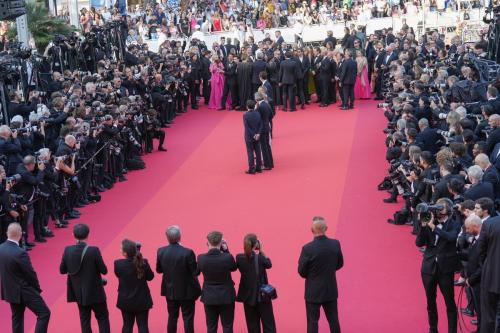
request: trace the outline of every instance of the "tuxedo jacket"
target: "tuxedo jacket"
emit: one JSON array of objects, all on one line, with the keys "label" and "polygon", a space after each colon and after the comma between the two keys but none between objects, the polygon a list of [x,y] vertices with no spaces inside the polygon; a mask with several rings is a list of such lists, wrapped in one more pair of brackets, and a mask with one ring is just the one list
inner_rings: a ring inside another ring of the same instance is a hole
[{"label": "tuxedo jacket", "polygon": [[299,75],[300,70],[298,65],[297,62],[292,59],[285,59],[280,65],[280,73],[279,75],[280,79],[279,83],[280,82],[283,84],[291,85],[295,84]]},{"label": "tuxedo jacket", "polygon": [[26,251],[18,246],[17,244],[11,241],[6,241],[0,245],[0,273],[1,295],[1,299],[14,304],[20,304],[41,293],[41,290],[37,275],[33,268],[29,257]]},{"label": "tuxedo jacket", "polygon": [[260,85],[261,83],[259,76],[260,72],[265,72],[266,70],[266,62],[263,60],[258,60],[252,63],[252,84],[256,84]]},{"label": "tuxedo jacket", "polygon": [[442,274],[451,274],[459,267],[459,262],[456,247],[456,242],[461,228],[459,223],[454,218],[449,218],[440,230],[437,226],[433,232],[429,227],[422,227],[416,238],[416,245],[419,247],[426,246],[421,267],[421,274],[434,275],[438,270]]},{"label": "tuxedo jacket", "polygon": [[102,303],[106,302],[106,297],[101,274],[107,274],[108,271],[100,252],[99,248],[92,246],[88,247],[82,262],[81,257],[87,243],[80,242],[75,245],[69,246],[65,248],[60,266],[60,274],[67,274],[67,302],[76,302],[80,305],[85,306]]},{"label": "tuxedo jacket", "polygon": [[466,264],[464,268],[465,277],[469,280],[470,286],[475,286],[479,284],[481,279],[481,275],[482,265],[480,261],[480,255],[479,250],[478,241],[475,241],[467,250],[465,254],[466,258]]},{"label": "tuxedo jacket", "polygon": [[260,102],[257,108],[258,113],[260,114],[262,126],[261,127],[261,134],[268,134],[270,131],[270,122],[272,118],[272,108],[267,102],[263,101],[261,102]]},{"label": "tuxedo jacket", "polygon": [[205,305],[228,305],[234,303],[236,295],[231,273],[237,269],[236,263],[234,257],[229,253],[223,252],[217,249],[211,249],[205,254],[198,255],[198,270],[203,276],[204,280],[202,289],[201,300]]},{"label": "tuxedo jacket", "polygon": [[298,266],[298,271],[301,277],[305,278],[305,301],[313,303],[323,303],[333,301],[338,298],[338,292],[336,276],[336,271],[343,267],[343,257],[339,241],[325,236],[318,236],[311,242],[303,246],[300,256]]},{"label": "tuxedo jacket", "polygon": [[195,300],[201,295],[201,288],[198,280],[197,271],[197,264],[195,255],[193,251],[177,243],[160,248],[157,252],[156,271],[163,274],[161,286],[161,295],[166,296],[167,300],[173,300],[177,301],[188,300]]},{"label": "tuxedo jacket", "polygon": [[482,272],[481,287],[490,292],[500,294],[500,217],[496,216],[488,219],[483,223],[478,243],[480,260],[483,265]]},{"label": "tuxedo jacket", "polygon": [[352,59],[345,59],[342,66],[341,65],[341,70],[339,78],[341,83],[347,85],[351,85],[355,84],[357,73],[357,62]]},{"label": "tuxedo jacket", "polygon": [[153,304],[151,294],[147,282],[152,280],[154,278],[154,274],[147,260],[144,260],[144,275],[140,280],[137,276],[137,270],[133,261],[133,258],[127,258],[114,261],[114,272],[119,281],[117,305],[118,308],[126,311],[139,312],[152,308]]},{"label": "tuxedo jacket", "polygon": [[308,57],[304,56],[303,56],[301,61],[299,57],[294,58],[297,62],[299,66],[300,71],[299,72],[298,79],[302,79],[307,76],[309,71],[311,67],[310,61]]}]

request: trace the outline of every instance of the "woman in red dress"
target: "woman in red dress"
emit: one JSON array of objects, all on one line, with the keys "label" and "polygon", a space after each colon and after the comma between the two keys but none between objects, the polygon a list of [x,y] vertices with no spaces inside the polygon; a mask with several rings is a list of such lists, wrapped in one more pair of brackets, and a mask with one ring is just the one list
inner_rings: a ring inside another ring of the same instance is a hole
[{"label": "woman in red dress", "polygon": [[220,13],[216,12],[213,17],[212,20],[213,29],[211,30],[214,32],[221,31],[222,29],[221,23],[221,19],[219,14]]}]

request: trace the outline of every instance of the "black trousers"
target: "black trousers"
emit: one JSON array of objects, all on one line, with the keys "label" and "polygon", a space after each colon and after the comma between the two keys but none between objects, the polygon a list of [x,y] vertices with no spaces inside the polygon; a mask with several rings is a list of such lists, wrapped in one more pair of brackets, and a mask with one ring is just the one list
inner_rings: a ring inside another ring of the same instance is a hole
[{"label": "black trousers", "polygon": [[470,291],[472,298],[472,303],[475,311],[477,315],[478,325],[479,328],[481,324],[481,317],[482,319],[481,312],[481,294],[480,296],[481,291],[480,284],[476,285],[468,288]]},{"label": "black trousers", "polygon": [[179,314],[179,310],[182,310],[182,314],[184,326],[184,333],[194,333],[195,300],[176,301],[174,300],[167,300],[168,320],[167,329],[167,333],[176,333]]},{"label": "black trousers", "polygon": [[330,104],[330,95],[329,91],[331,87],[331,81],[330,77],[321,77],[319,81],[320,81],[321,91],[321,104],[326,105]]},{"label": "black trousers", "polygon": [[349,107],[353,107],[354,105],[354,85],[352,84],[342,84],[342,93],[344,96],[343,101],[344,105],[343,106]]},{"label": "black trousers", "polygon": [[318,333],[318,323],[320,316],[320,308],[322,307],[324,311],[326,317],[329,324],[330,330],[331,333],[340,333],[340,327],[338,317],[338,313],[337,300],[325,303],[311,303],[306,301],[307,328],[307,333]]},{"label": "black trousers", "polygon": [[98,323],[99,333],[110,333],[110,329],[109,314],[106,302],[84,306],[82,305],[78,305],[79,312],[80,318],[80,322],[82,333],[92,333],[91,324],[91,312],[94,312],[94,315]]},{"label": "black trousers", "polygon": [[153,139],[159,139],[159,144],[158,148],[163,147],[164,142],[165,138],[165,133],[163,130],[159,129],[154,129],[156,130],[151,130],[147,132],[146,139],[146,150],[149,152],[153,150]]},{"label": "black trousers", "polygon": [[221,107],[225,108],[227,100],[228,95],[230,92],[231,96],[231,108],[236,108],[238,104],[238,88],[236,82],[231,82],[225,81],[224,84],[223,93],[221,103]]},{"label": "black trousers", "polygon": [[149,310],[138,312],[133,312],[121,310],[122,313],[123,323],[122,333],[132,333],[133,331],[134,323],[137,321],[138,333],[149,333],[148,320]]},{"label": "black trousers", "polygon": [[309,73],[305,73],[303,81],[303,90],[306,102],[308,102],[310,101],[309,86]]},{"label": "black trousers", "polygon": [[24,314],[26,307],[35,314],[37,318],[35,329],[34,333],[46,333],[48,330],[48,326],[50,318],[50,311],[42,297],[38,294],[31,294],[29,298],[25,299],[21,299],[23,303],[19,304],[10,303],[11,310],[12,314],[12,333],[24,333]]},{"label": "black trousers", "polygon": [[437,292],[438,285],[445,301],[447,313],[448,325],[448,333],[457,333],[457,308],[454,297],[454,273],[443,274],[438,271],[433,274],[422,274],[422,280],[426,295],[427,303],[428,320],[430,329],[429,332],[438,332],[438,314],[436,302]]},{"label": "black trousers", "polygon": [[217,333],[219,317],[220,317],[222,328],[223,333],[233,333],[233,329],[234,315],[235,304],[234,303],[227,305],[204,305],[206,318],[207,329],[207,333]]},{"label": "black trousers", "polygon": [[329,97],[330,99],[330,103],[336,103],[337,99],[337,81],[334,80],[334,81],[330,83],[330,93]]},{"label": "black trousers", "polygon": [[198,105],[197,98],[199,93],[199,89],[200,85],[195,83],[192,83],[190,87],[190,93],[191,107],[197,107]]},{"label": "black trousers", "polygon": [[304,106],[306,99],[304,89],[304,78],[299,78],[297,81],[297,93],[299,101],[302,107],[303,106]]},{"label": "black trousers", "polygon": [[[276,333],[276,325],[273,311],[272,302],[268,302],[264,303],[258,303],[257,305],[253,306],[244,303],[244,309],[247,328],[249,333]],[[262,323],[262,329],[260,328]]]},{"label": "black trousers", "polygon": [[270,133],[262,133],[259,140],[260,142],[261,148],[264,167],[269,168],[273,168],[274,166],[273,158],[270,143]]},{"label": "black trousers", "polygon": [[202,87],[203,90],[204,104],[207,105],[209,104],[210,95],[211,91],[210,80],[207,78],[203,78],[203,82]]},{"label": "black trousers", "polygon": [[245,139],[247,154],[248,159],[249,171],[254,171],[257,169],[262,169],[261,148],[260,142],[252,139]]},{"label": "black trousers", "polygon": [[295,94],[294,87],[295,89],[295,84],[284,84],[282,85],[283,91],[283,106],[286,111],[287,107],[288,105],[290,111],[295,111],[296,109]]},{"label": "black trousers", "polygon": [[281,87],[275,82],[271,82],[272,88],[273,88],[274,100],[274,106],[278,105],[282,105]]},{"label": "black trousers", "polygon": [[383,70],[379,70],[376,78],[375,85],[375,89],[376,97],[378,98],[382,98],[382,87],[383,83],[384,71]]},{"label": "black trousers", "polygon": [[485,288],[482,288],[481,300],[481,321],[480,332],[500,333],[500,294],[488,292]]}]

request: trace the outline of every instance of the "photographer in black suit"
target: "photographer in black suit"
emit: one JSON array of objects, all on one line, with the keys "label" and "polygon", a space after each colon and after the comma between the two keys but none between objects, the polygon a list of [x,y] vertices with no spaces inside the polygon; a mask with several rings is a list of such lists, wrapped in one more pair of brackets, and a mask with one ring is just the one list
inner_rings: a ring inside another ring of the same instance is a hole
[{"label": "photographer in black suit", "polygon": [[339,77],[339,83],[342,87],[343,101],[344,104],[340,106],[342,110],[353,109],[354,107],[354,85],[356,80],[357,72],[357,65],[356,61],[352,59],[350,50],[345,50],[345,59],[342,65]]},{"label": "photographer in black suit", "polygon": [[[500,271],[499,267],[500,263],[500,217],[496,217],[490,218],[483,223],[478,241],[479,252],[480,260],[483,265],[481,283],[481,323],[480,332],[493,332],[497,333],[499,328],[500,308]],[[495,326],[497,330],[495,332]]]},{"label": "photographer in black suit", "polygon": [[207,327],[207,333],[217,333],[219,317],[223,328],[223,333],[232,333],[233,329],[235,300],[235,291],[231,273],[237,269],[236,263],[234,257],[230,254],[222,233],[214,230],[207,235],[208,245],[208,252],[198,256],[198,270],[203,276],[204,280],[202,289],[201,300],[204,304]]},{"label": "photographer in black suit", "polygon": [[419,232],[416,239],[416,245],[419,247],[426,246],[421,268],[422,281],[426,292],[429,327],[429,333],[437,333],[438,319],[436,300],[437,287],[439,286],[444,298],[446,305],[448,321],[448,333],[457,333],[457,308],[454,297],[454,273],[459,264],[456,248],[456,241],[461,228],[459,223],[453,218],[452,213],[453,206],[451,200],[445,198],[437,199],[436,205],[442,206],[442,209],[438,210],[436,214],[430,212],[428,216],[419,215],[422,227]]},{"label": "photographer in black suit", "polygon": [[1,299],[9,303],[12,313],[12,333],[24,333],[24,313],[27,306],[37,317],[35,329],[35,333],[47,333],[50,316],[50,311],[40,294],[42,291],[40,287],[36,272],[34,270],[27,252],[20,247],[19,243],[22,237],[22,227],[17,223],[11,223],[7,229],[7,239],[4,243],[0,244],[0,271],[1,293]]},{"label": "photographer in black suit", "polygon": [[237,297],[237,301],[244,303],[245,316],[247,327],[249,333],[276,333],[276,327],[272,304],[271,300],[262,300],[260,293],[260,286],[264,284],[268,284],[268,280],[266,270],[271,268],[272,264],[270,259],[266,257],[262,249],[262,245],[255,234],[247,234],[244,239],[244,253],[236,255],[236,263],[241,275]]},{"label": "photographer in black suit", "polygon": [[339,241],[326,237],[327,226],[324,218],[318,216],[313,218],[313,222],[311,230],[314,236],[314,240],[303,247],[300,256],[298,266],[298,271],[301,277],[305,279],[305,295],[307,318],[307,333],[317,333],[321,307],[323,308],[332,333],[340,333],[340,327],[338,317],[338,309],[337,304],[338,292],[336,276],[336,271],[343,267],[343,257]]},{"label": "photographer in black suit", "polygon": [[139,244],[125,238],[122,242],[122,253],[125,259],[119,259],[114,262],[114,272],[119,280],[117,307],[122,311],[123,324],[122,333],[133,333],[134,322],[137,321],[138,333],[149,333],[148,322],[148,316],[153,304],[151,294],[147,282],[154,278],[154,274],[147,260],[142,257]]},{"label": "photographer in black suit", "polygon": [[157,255],[156,268],[157,273],[162,274],[161,295],[166,297],[168,313],[168,320],[167,333],[177,333],[177,323],[179,315],[179,310],[182,310],[185,333],[194,333],[195,300],[200,296],[201,290],[197,275],[197,264],[194,252],[190,249],[184,247],[180,244],[181,236],[181,232],[179,226],[169,226],[166,233],[169,245],[158,249]]},{"label": "photographer in black suit", "polygon": [[67,274],[67,302],[77,302],[79,311],[82,333],[91,333],[91,312],[93,311],[98,323],[100,333],[110,333],[110,328],[109,315],[106,302],[106,298],[104,287],[106,280],[101,277],[101,274],[107,274],[108,270],[102,258],[99,248],[87,245],[86,241],[90,231],[88,226],[84,224],[76,224],[73,229],[73,234],[78,244],[66,247],[63,254],[60,269],[60,274]]}]

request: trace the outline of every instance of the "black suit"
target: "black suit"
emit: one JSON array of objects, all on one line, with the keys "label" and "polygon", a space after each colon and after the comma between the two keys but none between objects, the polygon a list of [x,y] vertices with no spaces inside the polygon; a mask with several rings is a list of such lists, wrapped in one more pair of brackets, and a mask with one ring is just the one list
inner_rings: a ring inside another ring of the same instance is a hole
[{"label": "black suit", "polygon": [[493,188],[493,185],[489,182],[480,182],[478,183],[473,185],[468,189],[464,192],[464,199],[468,200],[472,200],[474,201],[480,198],[486,197],[495,200],[495,196]]},{"label": "black suit", "polygon": [[303,56],[301,61],[299,57],[295,58],[299,67],[299,74],[297,78],[297,91],[301,105],[303,106],[308,98],[308,82],[309,72],[311,65],[308,57]]},{"label": "black suit", "polygon": [[481,317],[480,306],[480,286],[482,265],[480,261],[478,241],[474,238],[473,242],[466,251],[465,256],[464,276],[468,281],[469,287],[472,297],[472,301],[474,305],[474,309],[476,310],[479,324],[478,326],[480,327]]},{"label": "black suit", "polygon": [[305,278],[305,296],[307,316],[307,333],[318,333],[318,322],[320,314],[320,308],[323,307],[330,327],[330,332],[340,333],[340,327],[338,319],[338,311],[337,304],[338,292],[336,276],[336,271],[343,267],[343,257],[339,241],[325,236],[317,236],[314,240],[303,247],[299,258],[298,271],[301,277]]},{"label": "black suit", "polygon": [[328,105],[330,102],[330,94],[332,74],[332,63],[329,57],[322,57],[319,67],[319,80],[320,87],[321,105]]},{"label": "black suit", "polygon": [[437,313],[436,296],[438,284],[443,295],[446,305],[448,321],[448,333],[457,333],[457,309],[454,298],[454,272],[458,268],[459,262],[456,250],[456,243],[458,235],[460,231],[460,225],[455,219],[448,219],[446,223],[442,224],[442,228],[436,227],[434,231],[427,227],[422,227],[419,232],[416,239],[416,245],[420,247],[426,246],[421,268],[421,274],[423,283],[426,293],[428,317],[430,332],[437,332],[438,317]]},{"label": "black suit", "polygon": [[286,59],[280,64],[279,81],[282,85],[283,91],[283,104],[284,110],[287,110],[287,106],[289,102],[289,111],[296,111],[295,97],[295,93],[294,89],[296,85],[297,80],[300,71],[298,63],[292,59]]},{"label": "black suit", "polygon": [[210,79],[210,72],[209,70],[211,62],[210,61],[207,57],[203,56],[200,60],[201,64],[201,68],[200,72],[202,80],[203,80],[202,87],[203,91],[204,103],[206,105],[208,105],[210,97],[211,92]]},{"label": "black suit", "polygon": [[106,302],[106,297],[101,274],[107,274],[107,268],[103,260],[99,248],[89,245],[82,261],[82,254],[87,244],[83,242],[79,242],[75,245],[69,246],[65,248],[60,266],[60,274],[67,274],[67,302],[77,302],[79,310],[82,333],[91,333],[91,311],[93,311],[99,325],[99,333],[110,333],[109,315]]},{"label": "black suit", "polygon": [[260,80],[259,75],[261,72],[265,72],[266,70],[267,63],[263,60],[256,60],[256,61],[252,63],[252,94],[254,94],[258,89],[261,85],[261,81]]},{"label": "black suit", "polygon": [[495,198],[500,198],[500,178],[497,170],[492,164],[491,166],[484,170],[483,181],[483,182],[487,182],[492,183],[495,196]]},{"label": "black suit", "polygon": [[156,272],[163,273],[161,289],[161,295],[166,297],[169,316],[167,331],[169,333],[173,333],[177,332],[177,324],[180,308],[182,311],[184,326],[184,332],[189,333],[194,333],[195,300],[201,295],[201,289],[197,275],[197,266],[195,254],[192,250],[184,247],[177,243],[158,249],[157,253]]},{"label": "black suit", "polygon": [[147,281],[150,281],[155,277],[148,262],[144,259],[144,275],[139,279],[137,275],[137,270],[132,258],[116,260],[114,263],[114,272],[119,281],[117,307],[121,310],[124,323],[122,333],[132,333],[134,323],[136,319],[139,333],[148,333],[148,313],[153,304]]},{"label": "black suit", "polygon": [[243,117],[244,127],[244,134],[248,160],[249,170],[251,172],[255,172],[256,168],[258,170],[262,169],[261,149],[259,141],[255,139],[255,135],[262,133],[263,126],[261,117],[258,111],[252,110],[245,113]]},{"label": "black suit", "polygon": [[257,105],[257,110],[261,117],[262,129],[261,134],[259,139],[261,148],[263,163],[265,168],[273,168],[274,166],[272,151],[270,144],[270,125],[272,117],[273,112],[271,106],[267,102],[263,101]]},{"label": "black suit", "polygon": [[[500,305],[500,217],[496,217],[490,218],[483,223],[478,243],[480,259],[483,265],[481,280],[481,320],[482,318],[480,332],[495,332],[495,319],[498,324]],[[498,331],[498,326],[496,326]]]},{"label": "black suit", "polygon": [[[263,333],[276,333],[276,326],[272,306],[272,302],[263,302],[259,301],[259,287],[263,284],[267,284],[268,280],[266,270],[272,267],[270,259],[262,255],[258,255],[252,254],[249,259],[244,253],[236,255],[236,263],[241,275],[236,301],[244,303],[244,308],[247,327],[249,333],[261,333],[261,324],[262,322]],[[259,275],[256,274],[256,265],[258,265]]]},{"label": "black suit", "polygon": [[417,145],[424,151],[429,151],[433,154],[438,152],[442,144],[442,136],[437,133],[436,129],[431,128],[427,127],[421,132],[417,135],[416,140]]},{"label": "black suit", "polygon": [[344,97],[343,103],[344,103],[343,107],[347,107],[354,108],[354,85],[356,80],[357,72],[357,64],[355,60],[348,58],[350,59],[345,59],[341,68],[339,79],[342,85],[342,93]]},{"label": "black suit", "polygon": [[235,294],[234,283],[231,277],[231,273],[237,269],[236,263],[233,256],[229,253],[223,252],[217,249],[211,249],[206,254],[198,255],[198,271],[203,274],[204,281],[202,289],[201,300],[204,304],[207,326],[207,333],[217,333],[219,316],[220,317],[223,330],[224,333],[233,333],[235,298]]},{"label": "black suit", "polygon": [[40,294],[41,290],[37,276],[32,266],[27,252],[21,248],[14,242],[8,240],[0,245],[0,271],[1,293],[1,299],[9,303],[12,311],[12,333],[24,333],[24,313],[26,306],[37,316],[37,320],[35,329],[35,333],[47,333],[50,316],[50,311]]},{"label": "black suit", "polygon": [[236,73],[237,65],[234,61],[225,63],[224,68],[224,78],[225,78],[222,98],[221,103],[221,107],[225,108],[227,99],[229,93],[231,93],[231,98],[232,108],[235,108],[238,104],[238,94],[237,75]]}]

